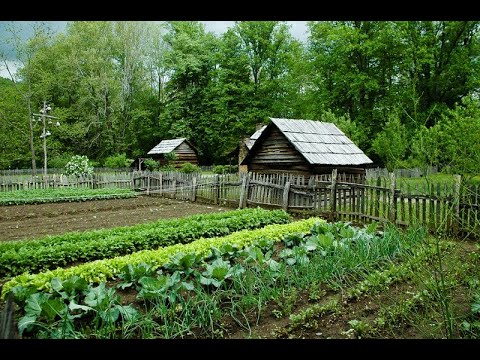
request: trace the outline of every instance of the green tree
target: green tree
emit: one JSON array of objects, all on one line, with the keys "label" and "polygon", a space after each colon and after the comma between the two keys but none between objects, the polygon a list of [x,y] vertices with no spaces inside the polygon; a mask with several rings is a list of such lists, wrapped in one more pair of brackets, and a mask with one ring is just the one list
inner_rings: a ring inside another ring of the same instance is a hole
[{"label": "green tree", "polygon": [[400,122],[399,117],[394,114],[390,116],[383,130],[378,134],[373,142],[372,147],[384,162],[389,172],[393,171],[397,166],[405,157],[408,146],[407,137],[407,132],[405,126]]},{"label": "green tree", "polygon": [[[20,69],[16,72],[11,68],[5,54],[0,54],[0,59],[4,64],[14,85],[15,90],[23,99],[26,111],[24,112],[25,122],[29,124],[29,141],[31,156],[32,175],[36,175],[36,162],[33,121],[32,118],[32,113],[35,108],[35,101],[34,97],[36,92],[42,94],[45,101],[46,93],[42,83],[35,80],[40,74],[32,68],[31,64],[36,54],[46,47],[51,37],[51,33],[49,28],[44,23],[38,22],[33,23],[32,28],[32,35],[27,40],[23,40],[21,35],[23,27],[12,22],[8,27],[9,36],[6,40],[12,47],[15,53],[15,59],[20,65]],[[15,116],[18,114],[3,114],[4,120],[11,116]]]},{"label": "green tree", "polygon": [[480,144],[478,140],[480,137],[480,106],[477,100],[468,98],[463,101],[461,105],[457,105],[453,110],[448,110],[437,123],[436,125],[428,129],[425,127],[417,135],[414,141],[414,152],[418,158],[429,164],[439,166],[443,171],[465,175],[478,175],[480,172]]},{"label": "green tree", "polygon": [[208,160],[215,151],[209,137],[210,130],[215,128],[211,115],[213,111],[209,95],[213,71],[216,65],[215,56],[218,40],[213,34],[205,32],[204,25],[199,22],[171,22],[165,38],[170,49],[166,56],[167,64],[171,72],[171,78],[166,86],[168,93],[168,99],[165,106],[165,110],[160,116],[160,126],[165,135],[162,137],[186,137],[198,148],[200,157],[204,160]]}]

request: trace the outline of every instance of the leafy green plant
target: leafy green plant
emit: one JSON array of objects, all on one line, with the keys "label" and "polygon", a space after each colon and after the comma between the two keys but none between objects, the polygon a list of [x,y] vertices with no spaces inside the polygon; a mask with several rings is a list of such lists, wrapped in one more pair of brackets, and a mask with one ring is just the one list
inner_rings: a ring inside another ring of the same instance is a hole
[{"label": "leafy green plant", "polygon": [[171,165],[164,165],[159,167],[159,171],[164,172],[176,172],[177,170],[177,168],[175,166]]},{"label": "leafy green plant", "polygon": [[120,305],[118,296],[113,288],[106,289],[104,282],[96,287],[92,287],[79,277],[73,277],[62,281],[57,278],[52,279],[51,285],[54,290],[53,294],[41,292],[30,293],[26,299],[22,299],[32,289],[25,289],[22,293],[18,288],[14,291],[16,303],[23,309],[24,315],[19,319],[18,328],[20,334],[27,332],[42,338],[78,338],[78,332],[75,327],[75,320],[94,313],[92,323],[96,330],[107,334],[115,328],[115,324],[119,318],[131,319],[139,314],[133,307]]},{"label": "leafy green plant", "polygon": [[18,328],[20,335],[22,335],[24,331],[32,331],[36,325],[42,327],[42,322],[51,323],[57,317],[62,317],[68,314],[68,307],[61,299],[53,297],[52,294],[40,293],[35,293],[26,298],[25,309],[25,315],[19,319]]},{"label": "leafy green plant", "polygon": [[184,275],[187,278],[195,272],[195,267],[199,266],[203,262],[203,258],[199,255],[195,253],[186,254],[182,252],[178,252],[173,256],[170,259],[163,267],[168,270],[173,272],[177,272]]},{"label": "leafy green plant", "polygon": [[[354,333],[357,338],[365,338],[363,337],[368,336],[372,333],[372,329],[369,323],[366,322],[361,320],[354,319],[349,321],[348,322],[348,323],[351,327],[351,329]],[[349,332],[348,330],[347,333]]]},{"label": "leafy green plant", "polygon": [[221,258],[229,261],[237,257],[238,256],[241,249],[238,246],[226,243],[227,244],[222,244],[219,248],[213,247],[211,249],[211,254],[204,259],[207,261],[213,259]]},{"label": "leafy green plant", "polygon": [[201,170],[199,166],[187,162],[187,163],[182,164],[182,165],[179,170],[180,172],[185,173],[189,173],[187,174],[193,173],[197,173],[201,172]]},{"label": "leafy green plant", "polygon": [[152,171],[158,171],[160,166],[159,162],[158,161],[151,158],[148,158],[144,160],[144,164],[147,170]]},{"label": "leafy green plant", "polygon": [[254,244],[252,245],[247,247],[241,251],[240,255],[244,257],[244,263],[249,264],[260,264],[265,260],[266,260],[265,256],[261,248]]},{"label": "leafy green plant", "polygon": [[156,278],[150,277],[144,277],[139,280],[140,290],[137,296],[139,299],[143,299],[151,301],[161,301],[168,300],[170,304],[174,304],[180,295],[179,292],[184,289],[185,290],[190,291],[194,289],[193,284],[181,280],[180,272],[175,272],[170,275],[160,275]]},{"label": "leafy green plant", "polygon": [[480,338],[480,291],[477,290],[474,294],[472,303],[470,309],[470,313],[467,319],[462,322],[461,326],[462,330],[468,337],[477,339]]},{"label": "leafy green plant", "polygon": [[320,287],[320,285],[318,281],[314,281],[309,287],[308,295],[309,301],[317,301],[321,299],[322,297],[326,295],[326,291]]},{"label": "leafy green plant", "polygon": [[280,252],[279,257],[284,260],[287,264],[291,266],[297,263],[301,264],[305,264],[309,262],[308,253],[308,252],[305,247],[301,246],[295,246],[293,249],[287,248],[284,249]]},{"label": "leafy green plant", "polygon": [[215,165],[213,168],[213,173],[218,174],[230,174],[237,173],[238,171],[238,165]]},{"label": "leafy green plant", "polygon": [[73,300],[81,292],[87,290],[88,286],[85,280],[77,276],[73,276],[63,281],[57,278],[53,278],[51,282],[52,288],[62,299],[67,300]]},{"label": "leafy green plant", "polygon": [[322,316],[328,314],[334,314],[340,312],[340,306],[337,300],[332,300],[324,304],[315,304],[295,314],[291,314],[289,318],[291,322],[290,329],[293,329],[301,327],[305,327],[305,324],[308,324],[311,320]]},{"label": "leafy green plant", "polygon": [[290,248],[292,248],[299,245],[303,242],[303,235],[305,234],[293,234],[285,237],[283,240],[285,247]]},{"label": "leafy green plant", "polygon": [[156,274],[156,270],[153,269],[151,265],[143,263],[135,265],[130,264],[126,264],[121,270],[120,274],[118,276],[122,281],[116,287],[123,289],[131,287],[133,285],[138,283],[141,278],[151,276]]},{"label": "leafy green plant", "polygon": [[168,166],[169,165],[173,165],[173,161],[174,163],[178,158],[178,156],[176,152],[172,151],[171,152],[164,154],[164,158]]},{"label": "leafy green plant", "polygon": [[217,288],[221,286],[225,280],[233,276],[237,276],[241,274],[245,271],[243,267],[239,264],[231,266],[230,262],[221,259],[217,259],[211,263],[206,265],[206,270],[202,274],[200,279],[200,283],[207,286],[212,285]]}]

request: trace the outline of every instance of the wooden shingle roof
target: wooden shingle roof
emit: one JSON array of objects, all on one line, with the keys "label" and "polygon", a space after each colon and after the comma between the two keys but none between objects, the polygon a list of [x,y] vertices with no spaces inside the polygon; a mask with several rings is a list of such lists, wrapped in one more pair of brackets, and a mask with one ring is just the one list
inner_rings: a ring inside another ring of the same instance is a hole
[{"label": "wooden shingle roof", "polygon": [[248,150],[251,150],[256,140],[259,138],[263,131],[267,126],[268,125],[264,125],[251,136],[245,144],[247,146]]},{"label": "wooden shingle roof", "polygon": [[187,139],[185,138],[177,138],[179,139],[175,139],[163,140],[153,148],[147,153],[148,155],[159,154],[164,154],[169,153],[179,146],[182,143]]},{"label": "wooden shingle roof", "polygon": [[[271,123],[267,126],[276,126],[301,155],[312,165],[360,165],[372,163],[372,160],[367,157],[341,130],[332,123],[310,120],[271,118]],[[251,150],[254,144],[261,138],[265,128],[264,127],[252,136],[247,146]]]}]

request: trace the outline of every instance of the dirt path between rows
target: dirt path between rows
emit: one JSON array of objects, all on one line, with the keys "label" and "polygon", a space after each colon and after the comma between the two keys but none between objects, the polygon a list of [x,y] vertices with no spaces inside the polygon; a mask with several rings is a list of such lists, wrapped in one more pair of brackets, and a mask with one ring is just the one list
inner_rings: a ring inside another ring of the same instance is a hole
[{"label": "dirt path between rows", "polygon": [[139,196],[135,198],[125,199],[102,200],[82,202],[58,203],[30,205],[0,206],[0,241],[36,238],[47,235],[53,235],[73,231],[80,231],[131,225],[142,223],[152,222],[162,218],[175,218],[198,214],[232,210],[231,208],[215,205],[210,205],[150,196]]}]

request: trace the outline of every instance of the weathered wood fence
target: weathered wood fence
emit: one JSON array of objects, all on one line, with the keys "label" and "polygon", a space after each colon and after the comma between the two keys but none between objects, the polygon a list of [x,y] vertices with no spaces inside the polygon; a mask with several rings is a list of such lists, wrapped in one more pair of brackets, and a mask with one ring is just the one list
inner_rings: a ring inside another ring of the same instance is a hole
[{"label": "weathered wood fence", "polygon": [[359,223],[368,223],[373,221],[390,222],[403,226],[421,224],[433,231],[448,233],[470,233],[480,235],[480,219],[479,215],[480,187],[461,185],[460,176],[455,176],[454,183],[412,185],[397,181],[395,175],[391,173],[388,178],[380,178],[367,182],[359,176],[339,174],[334,170],[332,174],[306,177],[284,174],[264,174],[194,175],[176,173],[139,175],[135,180],[136,188],[141,188],[148,194],[178,199],[233,206],[241,208],[259,206],[269,208],[282,208],[290,212],[324,217],[332,221],[341,220]]},{"label": "weathered wood fence", "polygon": [[369,180],[360,176],[337,174],[335,170],[331,174],[308,176],[301,176],[289,174],[262,174],[248,173],[219,175],[195,173],[187,174],[176,172],[135,172],[115,174],[95,174],[91,176],[78,178],[55,175],[46,177],[15,179],[11,177],[0,182],[0,191],[9,191],[25,189],[70,187],[97,188],[114,187],[135,189],[147,194],[182,200],[196,201],[243,208],[258,206],[269,208],[282,208],[290,212],[321,216],[333,221],[340,220],[364,223],[375,221],[388,221],[399,225],[406,226],[418,223],[432,230],[447,233],[471,233],[480,235],[480,221],[479,214],[480,190],[478,186],[468,186],[461,183],[461,178],[457,175],[453,183],[434,184],[426,182],[420,186],[397,181],[394,174]]},{"label": "weathered wood fence", "polygon": [[95,173],[91,175],[78,177],[74,176],[67,176],[60,174],[46,175],[48,176],[40,175],[33,177],[29,175],[16,175],[0,176],[0,192],[36,189],[47,189],[71,187],[80,188],[92,188],[90,189],[111,187],[120,188],[134,188],[134,179],[139,176],[138,172],[126,172],[122,173],[118,173]]}]

